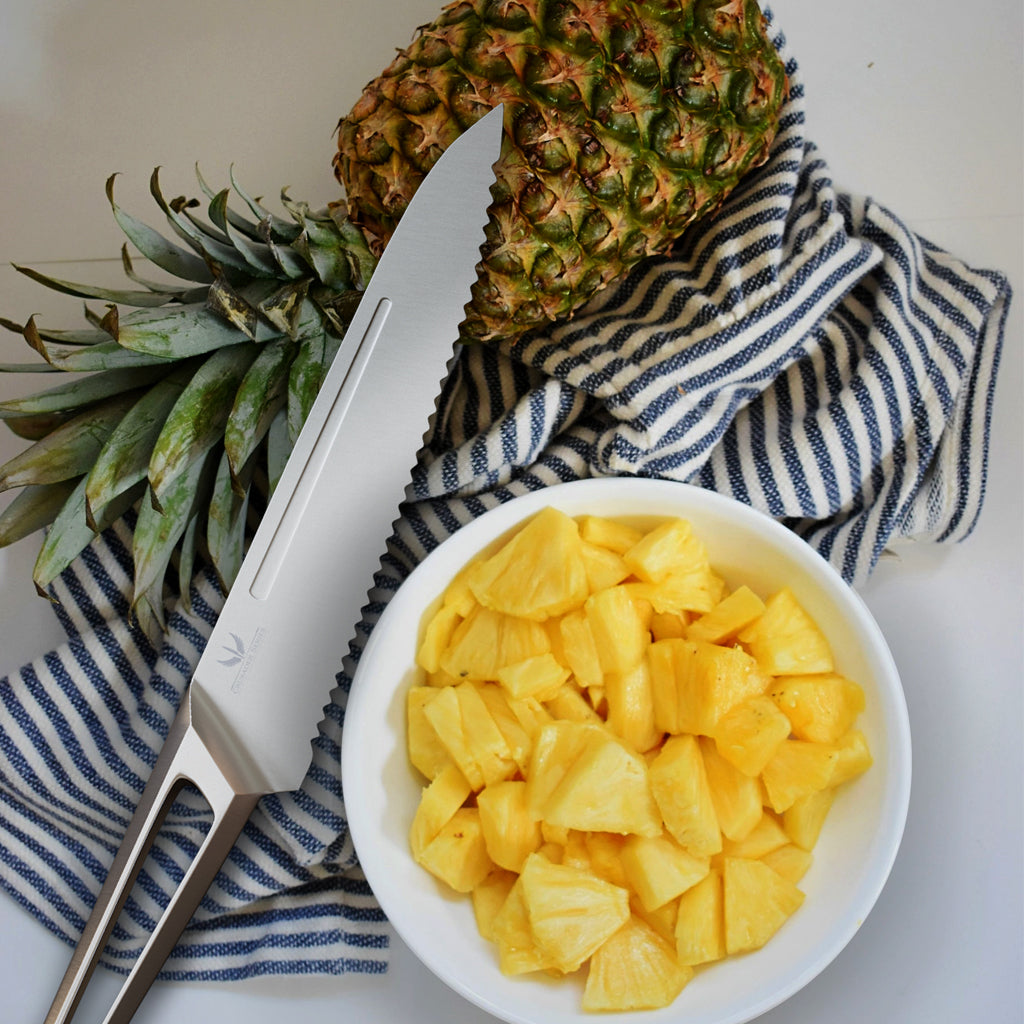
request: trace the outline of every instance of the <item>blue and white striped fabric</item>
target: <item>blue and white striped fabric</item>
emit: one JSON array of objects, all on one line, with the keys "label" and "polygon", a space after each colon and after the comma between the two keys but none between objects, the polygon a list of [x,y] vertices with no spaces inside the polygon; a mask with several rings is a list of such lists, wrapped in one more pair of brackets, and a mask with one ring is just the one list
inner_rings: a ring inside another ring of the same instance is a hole
[{"label": "blue and white striped fabric", "polygon": [[[737,190],[714,220],[689,230],[669,256],[645,262],[571,321],[506,346],[465,349],[443,391],[433,439],[412,481],[402,520],[388,546],[301,791],[263,800],[164,972],[165,978],[222,980],[277,973],[381,972],[387,968],[389,928],[361,874],[347,832],[338,765],[346,692],[361,647],[392,593],[422,556],[466,522],[511,497],[558,482],[594,475],[633,474],[687,481],[731,495],[787,523],[829,559],[853,586],[866,579],[882,554],[900,540],[958,541],[971,533],[984,499],[987,433],[1010,288],[1000,274],[972,269],[916,236],[881,205],[835,191],[824,158],[805,137],[802,85],[781,35],[776,42],[789,63],[793,91],[770,161]],[[68,643],[0,683],[0,885],[55,933],[74,941],[83,924],[217,614],[222,598],[209,580],[195,587],[190,614],[171,608],[168,634],[153,644],[127,625],[130,522],[110,529],[53,587]],[[200,798],[186,794],[176,805],[106,954],[111,967],[127,969],[199,843],[209,817]]]}]

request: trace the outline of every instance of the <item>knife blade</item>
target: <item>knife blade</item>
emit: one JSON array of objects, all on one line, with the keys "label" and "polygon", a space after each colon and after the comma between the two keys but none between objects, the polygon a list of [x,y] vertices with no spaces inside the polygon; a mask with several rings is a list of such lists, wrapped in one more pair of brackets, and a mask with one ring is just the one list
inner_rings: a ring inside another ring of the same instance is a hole
[{"label": "knife blade", "polygon": [[360,614],[429,423],[470,297],[502,135],[502,109],[498,106],[452,143],[423,180],[381,257],[268,505],[194,674],[174,723],[48,1014],[45,1024],[61,1024],[70,1020],[146,854],[177,791],[187,782],[199,787],[214,813],[211,829],[104,1020],[109,1024],[129,1021],[262,795],[299,788],[311,761],[311,744]]}]

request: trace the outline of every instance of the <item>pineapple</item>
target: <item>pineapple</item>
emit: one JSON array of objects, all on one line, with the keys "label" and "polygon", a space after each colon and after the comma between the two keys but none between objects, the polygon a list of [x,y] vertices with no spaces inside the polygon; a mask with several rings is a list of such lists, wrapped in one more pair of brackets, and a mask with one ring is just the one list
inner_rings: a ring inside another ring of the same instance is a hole
[{"label": "pineapple", "polygon": [[833,788],[824,788],[797,798],[784,812],[782,817],[784,830],[793,844],[806,851],[811,851],[816,844],[825,821],[833,803],[834,793]]},{"label": "pineapple", "polygon": [[522,898],[532,935],[538,949],[551,958],[556,968],[565,974],[575,971],[612,935],[627,921],[630,915],[628,891],[604,881],[579,868],[552,863],[534,853],[527,858],[519,878]]},{"label": "pineapple", "polygon": [[581,609],[562,616],[559,620],[559,629],[563,655],[578,683],[585,688],[598,687],[603,684],[603,672],[596,642],[586,613]]},{"label": "pineapple", "polygon": [[578,519],[581,538],[587,543],[602,547],[617,554],[622,555],[642,539],[643,535],[642,531],[621,521],[593,515],[585,515]]},{"label": "pineapple", "polygon": [[709,857],[696,857],[665,833],[653,837],[630,836],[622,848],[622,866],[630,888],[637,894],[644,911],[652,912],[662,907],[704,878],[710,869]]},{"label": "pineapple", "polygon": [[490,934],[498,948],[500,970],[507,975],[513,976],[525,973],[555,969],[555,959],[551,954],[539,947],[534,936],[523,895],[523,882],[520,874],[511,887],[505,900],[498,912],[490,920]]},{"label": "pineapple", "polygon": [[723,903],[726,951],[731,955],[761,948],[803,903],[804,895],[789,879],[785,878],[763,861],[732,857],[724,859],[723,876]]},{"label": "pineapple", "polygon": [[776,816],[769,812],[764,812],[755,826],[744,836],[738,840],[727,839],[723,844],[723,855],[759,859],[790,842],[789,835]]},{"label": "pineapple", "polygon": [[473,807],[461,807],[419,854],[418,862],[432,874],[458,893],[470,893],[496,866],[488,857],[478,810]]},{"label": "pineapple", "polygon": [[455,605],[445,604],[429,617],[418,648],[416,662],[427,674],[436,674],[440,668],[440,658],[450,643],[456,628],[464,619]]},{"label": "pineapple", "polygon": [[633,749],[641,753],[648,751],[657,745],[662,736],[662,731],[656,726],[653,690],[648,662],[644,658],[633,670],[623,673],[610,673],[606,676],[605,697],[607,704],[606,720],[611,729]]},{"label": "pineapple", "polygon": [[702,880],[682,894],[679,900],[675,933],[677,958],[680,965],[694,966],[721,959],[726,955],[725,946],[722,873],[718,870],[712,869]]},{"label": "pineapple", "polygon": [[748,587],[744,585],[738,588],[719,602],[708,612],[700,616],[687,627],[685,635],[689,638],[719,644],[730,640],[741,630],[750,624],[763,613],[765,606],[763,601]]},{"label": "pineapple", "polygon": [[440,771],[423,791],[414,816],[410,831],[410,843],[414,857],[418,860],[427,847],[462,806],[472,791],[470,783],[455,765],[451,764]]},{"label": "pineapple", "polygon": [[780,746],[766,765],[761,776],[772,808],[779,813],[785,812],[797,799],[819,791],[830,785],[839,759],[839,753],[834,746],[787,738]]},{"label": "pineapple", "polygon": [[0,403],[0,415],[16,433],[34,443],[0,469],[0,489],[24,488],[0,517],[0,546],[51,524],[32,574],[41,594],[103,529],[135,506],[139,511],[132,552],[135,568],[132,609],[141,622],[163,624],[164,580],[185,595],[199,558],[212,564],[225,590],[232,584],[244,553],[250,499],[273,489],[376,263],[363,236],[338,207],[318,212],[281,194],[287,218],[277,217],[231,180],[246,213],[231,208],[228,188],[215,193],[200,176],[199,184],[208,201],[208,220],[198,216],[199,199],[165,199],[156,171],[150,189],[178,241],[171,242],[118,206],[110,178],[106,191],[115,219],[135,249],[166,277],[157,283],[137,271],[125,245],[121,260],[133,288],[113,290],[56,280],[27,268],[17,268],[48,288],[107,304],[103,314],[86,306],[87,327],[73,330],[45,328],[32,317],[22,324],[3,319],[1,325],[22,335],[47,368],[71,373],[71,378],[42,392]]},{"label": "pineapple", "polygon": [[498,670],[550,651],[549,636],[542,624],[479,606],[455,628],[449,644],[442,653],[439,660],[440,668],[456,680],[496,681]]},{"label": "pineapple", "polygon": [[428,779],[434,779],[443,768],[454,762],[425,714],[425,707],[438,691],[432,687],[417,686],[409,689],[406,702],[407,722],[407,747],[411,763]]},{"label": "pineapple", "polygon": [[[540,784],[548,793],[538,809],[536,790],[531,793],[531,809],[547,822],[575,829],[655,836],[661,832],[661,819],[651,791],[647,767],[641,757],[600,726],[571,724],[576,728],[586,731],[581,750],[563,770],[554,786],[545,781]],[[536,767],[532,765],[530,783],[534,782]]]},{"label": "pineapple", "polygon": [[495,864],[510,871],[520,872],[527,856],[542,846],[542,835],[539,823],[529,814],[526,795],[526,782],[519,780],[507,780],[486,787],[477,795],[477,807],[479,811],[481,827],[488,855]]},{"label": "pineapple", "polygon": [[784,68],[765,35],[764,20],[754,4],[611,0],[524,1],[454,0],[371,82],[339,127],[335,169],[347,196],[350,215],[381,244],[389,237],[420,181],[450,142],[497,103],[506,104],[506,141],[498,164],[484,255],[464,336],[473,339],[508,339],[542,323],[570,316],[579,305],[641,259],[666,250],[687,224],[717,208],[742,175],[767,157],[787,88]]},{"label": "pineapple", "polygon": [[658,931],[640,917],[634,915],[596,951],[591,959],[582,1001],[582,1008],[587,1012],[654,1009],[666,1006],[673,1002],[694,974],[692,968],[680,965],[673,947]]},{"label": "pineapple", "polygon": [[518,877],[516,873],[497,868],[489,874],[473,888],[471,895],[475,921],[478,931],[483,938],[490,941],[496,940],[494,923]]},{"label": "pineapple", "polygon": [[702,754],[696,738],[690,734],[668,738],[650,765],[649,774],[651,789],[667,830],[682,845],[695,855],[702,856],[718,853],[722,848],[722,839]]},{"label": "pineapple", "polygon": [[866,738],[860,730],[854,729],[845,734],[835,745],[837,760],[829,784],[833,786],[837,786],[864,772],[870,767],[873,761]]},{"label": "pineapple", "polygon": [[496,672],[497,680],[513,700],[532,697],[542,702],[552,699],[567,681],[571,672],[562,666],[552,653],[548,652],[499,668]]},{"label": "pineapple", "polygon": [[762,855],[759,859],[784,878],[795,884],[799,883],[810,868],[813,860],[812,854],[808,851],[795,844],[789,843],[778,847]]},{"label": "pineapple", "polygon": [[735,705],[717,720],[712,733],[719,754],[743,773],[752,777],[759,776],[779,745],[790,736],[791,728],[790,721],[769,696],[756,695]]},{"label": "pineapple", "polygon": [[546,508],[523,527],[493,555],[477,565],[467,577],[469,587],[480,604],[501,613],[540,621],[566,612],[582,604],[590,593],[578,527],[574,520],[554,508]]},{"label": "pineapple", "polygon": [[649,638],[642,610],[630,595],[629,584],[623,584],[594,593],[585,601],[584,608],[587,621],[594,639],[601,667],[604,672],[628,672],[635,668],[644,657]]},{"label": "pineapple", "polygon": [[836,673],[826,673],[813,675],[780,677],[774,680],[769,692],[772,699],[786,715],[796,738],[819,743],[835,743],[844,736],[865,706],[864,692],[858,684]]},{"label": "pineapple", "polygon": [[723,835],[727,840],[742,840],[755,828],[762,816],[762,805],[759,785],[756,779],[744,774],[719,753],[714,742],[706,737],[700,737],[698,741],[704,764],[716,817]]},{"label": "pineapple", "polygon": [[756,659],[766,674],[776,676],[829,673],[834,670],[831,650],[827,640],[813,619],[802,606],[789,588],[784,588],[765,601],[765,610],[754,622],[739,632],[738,637]]}]

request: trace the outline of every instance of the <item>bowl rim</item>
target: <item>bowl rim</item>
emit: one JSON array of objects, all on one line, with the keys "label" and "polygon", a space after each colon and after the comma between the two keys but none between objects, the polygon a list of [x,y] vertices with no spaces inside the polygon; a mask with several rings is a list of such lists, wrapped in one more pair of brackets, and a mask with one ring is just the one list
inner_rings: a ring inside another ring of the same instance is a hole
[{"label": "bowl rim", "polygon": [[[897,758],[888,764],[872,870],[826,943],[782,984],[737,1012],[716,1018],[716,1024],[743,1024],[783,1003],[819,975],[846,947],[873,908],[888,879],[900,847],[908,816],[912,771],[911,738],[908,710],[897,666],[882,632],[863,599],[822,555],[792,531],[762,511],[733,498],[687,483],[640,477],[598,477],[555,484],[508,499],[471,520],[431,551],[399,586],[372,629],[354,671],[346,705],[341,748],[342,780],[359,777],[367,731],[350,725],[360,720],[371,689],[366,681],[379,649],[386,643],[387,625],[405,612],[407,600],[422,581],[443,567],[433,586],[437,597],[454,574],[479,551],[547,506],[621,498],[622,506],[640,504],[647,500],[681,506],[678,513],[638,510],[596,513],[611,516],[686,516],[683,506],[739,518],[760,531],[775,546],[823,585],[849,615],[858,632],[867,637],[885,680],[885,724],[892,737],[888,751]],[[446,985],[474,1005],[511,1024],[539,1024],[541,1017],[525,1016],[499,1005],[445,963],[444,953],[409,926],[400,901],[370,854],[373,831],[366,804],[357,794],[345,799],[350,838],[367,881],[396,933],[418,959]],[[637,1011],[602,1015],[617,1020],[660,1021],[662,1011]],[[595,1015],[579,1012],[579,1020],[591,1020]]]}]

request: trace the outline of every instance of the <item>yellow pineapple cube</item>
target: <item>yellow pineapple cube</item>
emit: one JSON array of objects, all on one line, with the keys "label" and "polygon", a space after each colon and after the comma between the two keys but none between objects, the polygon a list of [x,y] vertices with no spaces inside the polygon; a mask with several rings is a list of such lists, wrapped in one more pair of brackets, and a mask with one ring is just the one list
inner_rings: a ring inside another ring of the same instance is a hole
[{"label": "yellow pineapple cube", "polygon": [[709,858],[695,856],[665,833],[653,837],[631,836],[622,847],[622,864],[629,887],[636,893],[644,910],[652,913],[700,881],[710,870]]},{"label": "yellow pineapple cube", "polygon": [[463,567],[446,588],[442,599],[444,605],[452,607],[462,618],[466,618],[477,606],[477,602],[469,585],[469,581],[478,566],[484,558],[475,558],[470,563]]},{"label": "yellow pineapple cube", "polygon": [[581,548],[588,586],[591,593],[619,584],[630,576],[630,568],[619,554],[605,547],[583,541]]},{"label": "yellow pineapple cube", "polygon": [[551,653],[547,652],[498,669],[497,680],[514,700],[532,696],[541,702],[551,699],[568,679],[571,672],[562,666]]},{"label": "yellow pineapple cube", "polygon": [[457,680],[496,681],[498,669],[550,651],[550,642],[543,624],[479,607],[456,627],[449,644],[440,656],[440,668]]},{"label": "yellow pineapple cube", "polygon": [[532,935],[537,947],[552,959],[556,968],[565,973],[575,971],[612,935],[629,919],[629,892],[578,868],[552,863],[534,853],[527,858],[518,880]]},{"label": "yellow pineapple cube", "polygon": [[818,791],[829,785],[833,777],[839,757],[836,747],[831,745],[811,743],[802,740],[786,739],[779,747],[766,765],[761,776],[772,808],[779,813],[786,811],[799,798]]},{"label": "yellow pineapple cube", "polygon": [[547,825],[557,824],[546,820],[545,813],[548,801],[586,746],[592,734],[605,735],[604,726],[568,721],[553,721],[540,728],[535,737],[532,754],[526,778],[528,806],[531,816]]},{"label": "yellow pineapple cube", "polygon": [[674,948],[675,942],[675,930],[677,921],[679,897],[673,899],[651,911],[645,910],[635,893],[631,893],[630,902],[631,912],[649,925]]},{"label": "yellow pineapple cube", "polygon": [[553,717],[544,705],[534,698],[524,698],[507,700],[508,705],[518,723],[529,738],[532,751],[532,745],[541,728],[553,721]]},{"label": "yellow pineapple cube", "polygon": [[649,644],[648,657],[651,671],[656,723],[665,732],[713,735],[719,719],[740,702],[763,692],[768,682],[751,656],[739,648],[724,647],[699,641],[668,639]]},{"label": "yellow pineapple cube", "polygon": [[555,969],[555,959],[537,945],[531,926],[523,896],[522,876],[516,876],[516,880],[510,889],[504,903],[491,920],[490,929],[492,939],[498,947],[499,966],[504,975],[513,976],[525,973]]},{"label": "yellow pineapple cube", "polygon": [[722,839],[702,755],[696,737],[689,735],[669,737],[649,766],[649,775],[651,790],[667,830],[681,845],[697,856],[709,856],[722,850]]},{"label": "yellow pineapple cube", "polygon": [[689,620],[688,614],[684,612],[679,613],[669,612],[653,612],[649,626],[653,641],[668,639],[680,639],[686,636],[687,624]]},{"label": "yellow pineapple cube", "polygon": [[806,851],[812,850],[817,843],[821,830],[833,803],[834,793],[833,788],[824,788],[796,799],[783,813],[783,827],[791,842]]},{"label": "yellow pineapple cube", "polygon": [[792,843],[788,843],[764,854],[760,859],[784,878],[795,884],[799,883],[811,866],[814,857],[810,852]]},{"label": "yellow pineapple cube", "polygon": [[494,921],[505,902],[518,877],[516,873],[501,869],[496,869],[489,874],[472,890],[471,897],[475,920],[480,936],[489,941],[494,941]]},{"label": "yellow pineapple cube", "polygon": [[866,737],[860,730],[852,730],[839,739],[834,746],[837,753],[837,761],[829,785],[837,786],[866,771],[872,764],[873,760]]},{"label": "yellow pineapple cube", "polygon": [[484,840],[489,857],[497,865],[510,871],[519,872],[527,856],[542,846],[541,826],[529,813],[526,796],[526,782],[521,780],[506,780],[488,786],[477,795],[477,803]]},{"label": "yellow pineapple cube", "polygon": [[713,729],[713,736],[719,753],[740,771],[752,777],[759,775],[778,747],[791,733],[790,721],[769,696],[757,694],[735,705],[719,718]]},{"label": "yellow pineapple cube", "polygon": [[595,593],[588,598],[584,606],[586,617],[594,639],[601,667],[604,672],[627,672],[636,666],[644,657],[649,641],[649,637],[641,610],[631,597],[627,585],[623,584]]},{"label": "yellow pineapple cube", "polygon": [[475,789],[508,778],[516,772],[517,766],[511,750],[476,686],[470,682],[438,690],[432,700],[424,705],[424,714],[449,754]]},{"label": "yellow pineapple cube", "polygon": [[562,650],[566,663],[581,686],[587,688],[603,685],[603,672],[596,642],[587,617],[583,610],[577,610],[562,616],[558,621],[561,639]]},{"label": "yellow pineapple cube", "polygon": [[616,520],[587,514],[578,519],[581,538],[586,542],[603,547],[621,555],[634,546],[643,536],[643,531]]},{"label": "yellow pineapple cube", "polygon": [[761,859],[773,851],[790,843],[790,838],[778,817],[769,811],[765,811],[755,827],[741,839],[737,840],[726,839],[723,843],[723,854],[727,856]]},{"label": "yellow pineapple cube", "polygon": [[739,641],[745,645],[767,674],[775,676],[815,674],[833,672],[834,666],[830,645],[820,629],[789,588],[784,588],[768,598],[763,614],[738,634]]},{"label": "yellow pineapple cube", "polygon": [[451,641],[453,633],[463,618],[457,607],[450,605],[442,605],[428,620],[416,657],[417,664],[429,674],[439,670],[441,656]]},{"label": "yellow pineapple cube", "polygon": [[693,969],[679,964],[672,946],[648,923],[634,915],[597,950],[591,959],[582,1001],[583,1011],[590,1012],[654,1009],[670,1005],[692,977]]},{"label": "yellow pineapple cube", "polygon": [[622,673],[608,673],[605,678],[604,698],[607,704],[606,720],[612,731],[626,742],[632,749],[642,753],[652,748],[660,741],[662,734],[655,721],[654,698],[649,663],[644,658],[632,670]]},{"label": "yellow pineapple cube", "polygon": [[589,592],[579,530],[574,520],[554,508],[547,508],[537,514],[494,554],[479,564],[468,577],[468,583],[477,601],[485,607],[510,615],[540,621],[566,612],[582,604]]},{"label": "yellow pineapple cube", "polygon": [[[502,687],[493,683],[475,684],[478,692],[495,724],[503,736],[512,758],[520,772],[524,772],[529,762],[532,750],[532,737],[513,705],[518,702],[509,699]],[[541,708],[540,704],[534,700],[536,707]],[[526,704],[525,700],[519,703]]]},{"label": "yellow pineapple cube", "polygon": [[431,873],[458,893],[470,893],[495,867],[488,856],[481,828],[479,813],[476,807],[464,807],[457,810],[419,854],[417,861]]},{"label": "yellow pineapple cube", "polygon": [[769,692],[772,699],[787,717],[796,738],[819,743],[835,743],[849,730],[859,713],[865,709],[864,691],[858,684],[835,673],[820,673],[811,675],[779,677],[772,682]]},{"label": "yellow pineapple cube", "polygon": [[678,962],[683,965],[694,966],[722,959],[725,955],[723,892],[721,871],[711,870],[702,880],[682,894],[678,903],[675,937]]},{"label": "yellow pineapple cube", "polygon": [[590,862],[590,869],[599,877],[613,884],[624,888],[628,886],[621,858],[622,848],[628,837],[619,834],[603,832],[584,832],[584,842]]},{"label": "yellow pineapple cube", "polygon": [[720,644],[730,640],[762,614],[765,608],[764,602],[747,585],[742,585],[715,605],[710,611],[697,618],[688,625],[685,635],[691,639]]},{"label": "yellow pineapple cube", "polygon": [[604,724],[603,720],[585,695],[575,686],[570,682],[562,685],[554,695],[545,702],[545,706],[555,720],[561,720],[600,725]]},{"label": "yellow pineapple cube", "polygon": [[660,524],[648,532],[623,554],[624,561],[639,580],[649,583],[659,583],[674,575],[708,567],[707,551],[703,544],[693,533],[690,523],[681,519],[671,519]]},{"label": "yellow pineapple cube", "polygon": [[428,786],[423,789],[410,830],[410,845],[414,856],[417,860],[429,844],[462,806],[472,792],[472,787],[460,770],[454,764],[450,764],[437,774]]},{"label": "yellow pineapple cube", "polygon": [[425,714],[425,705],[438,693],[435,688],[428,686],[413,686],[408,691],[406,704],[407,736],[407,748],[411,763],[428,779],[432,779],[446,766],[453,763],[451,756],[441,742]]},{"label": "yellow pineapple cube", "polygon": [[642,758],[602,727],[594,726],[583,748],[544,802],[539,816],[545,821],[578,830],[611,832],[623,834],[656,835],[661,832],[661,818],[653,797],[646,764]]},{"label": "yellow pineapple cube", "polygon": [[727,839],[738,840],[744,839],[762,818],[761,792],[756,779],[742,773],[719,753],[713,740],[701,736],[699,743],[715,813],[721,831]]},{"label": "yellow pineapple cube", "polygon": [[761,948],[803,903],[804,895],[795,885],[762,861],[731,857],[726,857],[723,866],[723,902],[726,950],[730,955]]}]

